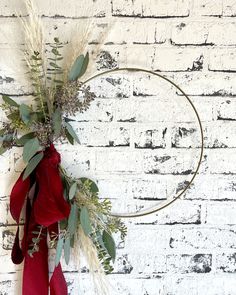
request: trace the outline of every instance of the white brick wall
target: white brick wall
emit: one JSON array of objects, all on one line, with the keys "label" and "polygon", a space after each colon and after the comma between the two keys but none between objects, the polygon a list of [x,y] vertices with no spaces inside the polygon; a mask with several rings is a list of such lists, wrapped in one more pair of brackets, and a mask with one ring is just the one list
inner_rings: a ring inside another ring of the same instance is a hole
[{"label": "white brick wall", "polygon": [[[46,42],[50,42],[54,36],[59,36],[63,42],[67,42],[74,27],[85,21],[87,17],[93,17],[92,33],[89,38],[91,51],[101,41],[100,34],[107,31],[106,39],[101,47],[102,53],[93,64],[94,71],[104,70],[116,67],[136,66],[161,72],[181,86],[191,97],[199,112],[203,123],[205,142],[204,158],[199,175],[185,197],[158,213],[149,216],[126,220],[129,234],[124,245],[119,244],[115,272],[108,277],[112,285],[110,294],[137,295],[236,295],[236,216],[235,212],[236,190],[236,97],[236,0],[90,0],[76,1],[36,0],[46,28]],[[193,169],[197,159],[199,143],[196,121],[193,112],[179,92],[164,81],[145,74],[135,73],[118,73],[108,77],[97,78],[91,85],[98,96],[87,113],[78,115],[74,124],[81,141],[81,146],[57,145],[63,157],[63,164],[74,177],[87,176],[98,180],[101,195],[111,197],[115,209],[126,210],[137,210],[148,207],[171,196],[180,190],[190,178],[189,169]],[[30,87],[21,70],[23,63],[20,56],[23,40],[15,14],[20,11],[25,16],[21,0],[1,0],[0,5],[0,93],[12,94],[16,100],[23,101],[30,98]],[[23,166],[19,149],[0,157],[0,295],[20,295],[22,266],[14,266],[9,258],[16,228],[9,212],[9,194],[11,186]],[[79,272],[75,262],[64,268],[70,295],[80,294],[93,295],[90,277],[82,271],[85,265],[81,265]]]}]

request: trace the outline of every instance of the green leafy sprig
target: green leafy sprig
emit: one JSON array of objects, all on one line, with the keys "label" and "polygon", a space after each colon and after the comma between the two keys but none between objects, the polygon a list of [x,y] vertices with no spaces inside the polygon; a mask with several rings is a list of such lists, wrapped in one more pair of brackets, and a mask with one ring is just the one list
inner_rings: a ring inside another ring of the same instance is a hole
[{"label": "green leafy sprig", "polygon": [[73,247],[74,241],[80,225],[86,236],[89,237],[96,248],[98,252],[98,257],[106,274],[113,271],[113,267],[112,263],[115,261],[116,255],[116,247],[113,235],[119,233],[122,241],[123,241],[127,233],[127,229],[123,222],[118,218],[111,216],[111,202],[107,199],[99,199],[99,192],[97,184],[93,181],[87,178],[81,178],[77,180],[71,178],[66,174],[65,170],[61,168],[62,177],[64,181],[65,189],[64,194],[71,206],[71,212],[68,221],[63,221],[60,228],[63,235],[59,234],[59,238],[57,244],[57,261],[60,261],[59,257],[61,258],[62,253],[61,248],[64,249],[64,256],[67,264],[69,261],[69,257],[70,247]]}]

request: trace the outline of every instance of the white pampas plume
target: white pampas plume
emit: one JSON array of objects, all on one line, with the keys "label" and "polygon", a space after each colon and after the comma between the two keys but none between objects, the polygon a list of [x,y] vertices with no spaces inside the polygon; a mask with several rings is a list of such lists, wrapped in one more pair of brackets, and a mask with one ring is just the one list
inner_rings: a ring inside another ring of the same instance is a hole
[{"label": "white pampas plume", "polygon": [[80,256],[82,252],[85,257],[94,283],[94,293],[98,295],[109,295],[109,283],[107,278],[104,272],[100,262],[97,255],[97,250],[90,238],[86,236],[81,226],[79,226],[77,238],[78,244],[79,246],[79,250],[77,252]]},{"label": "white pampas plume", "polygon": [[[25,45],[26,53],[25,58],[28,65],[32,64],[31,63],[31,56],[34,52],[38,52],[40,57],[42,58],[42,61],[45,61],[45,55],[44,36],[43,27],[42,23],[41,18],[38,14],[37,9],[34,4],[35,3],[31,0],[25,0],[25,4],[28,15],[27,18],[20,17],[22,25],[23,25],[25,40]],[[46,68],[46,64],[43,64],[44,69]]]}]

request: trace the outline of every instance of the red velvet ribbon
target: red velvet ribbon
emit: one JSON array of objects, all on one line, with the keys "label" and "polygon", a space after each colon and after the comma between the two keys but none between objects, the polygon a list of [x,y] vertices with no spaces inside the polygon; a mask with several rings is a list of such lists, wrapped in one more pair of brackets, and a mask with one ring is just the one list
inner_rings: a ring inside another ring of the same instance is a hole
[{"label": "red velvet ribbon", "polygon": [[[70,207],[64,198],[63,193],[63,186],[58,166],[61,160],[60,155],[52,145],[44,151],[44,156],[32,175],[23,181],[23,172],[13,187],[10,197],[10,211],[14,219],[17,223],[18,227],[12,251],[12,260],[15,264],[19,264],[24,260],[23,282],[22,295],[48,295],[49,289],[51,295],[68,295],[67,287],[60,263],[54,270],[52,277],[49,282],[48,253],[47,236],[52,230],[57,233],[58,227],[58,221],[68,218],[70,211]],[[36,235],[32,232],[39,230],[38,225],[43,225],[41,239],[39,245],[39,251],[34,253],[32,258],[28,253],[32,239]],[[26,201],[26,209],[24,231],[23,239],[21,243],[19,237],[19,225],[21,212]],[[30,193],[34,190],[33,196],[30,197]]]}]

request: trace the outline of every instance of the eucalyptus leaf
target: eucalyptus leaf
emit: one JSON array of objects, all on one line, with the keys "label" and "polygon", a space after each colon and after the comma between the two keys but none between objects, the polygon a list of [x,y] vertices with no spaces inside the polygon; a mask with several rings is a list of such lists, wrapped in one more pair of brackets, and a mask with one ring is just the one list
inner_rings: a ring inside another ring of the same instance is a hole
[{"label": "eucalyptus leaf", "polygon": [[77,189],[77,184],[75,181],[70,188],[69,193],[69,198],[71,201],[74,197],[76,193]]},{"label": "eucalyptus leaf", "polygon": [[62,120],[60,108],[57,108],[53,114],[52,118],[53,122],[53,126],[54,132],[55,137],[58,138],[60,136],[62,124]]},{"label": "eucalyptus leaf", "polygon": [[74,248],[75,238],[75,237],[73,234],[70,239],[70,244],[71,248]]},{"label": "eucalyptus leaf", "polygon": [[59,238],[58,243],[57,241],[56,254],[55,260],[55,264],[57,267],[60,262],[61,257],[64,244],[64,238]]},{"label": "eucalyptus leaf", "polygon": [[26,164],[37,152],[38,152],[41,147],[40,148],[39,140],[36,138],[34,138],[27,141],[24,146],[23,153],[23,159]]},{"label": "eucalyptus leaf", "polygon": [[2,95],[2,98],[5,103],[11,106],[15,107],[19,107],[19,105],[12,99],[8,96],[6,95]]},{"label": "eucalyptus leaf", "polygon": [[80,75],[81,72],[83,67],[84,60],[84,58],[85,60],[84,55],[81,55],[77,57],[74,63],[75,64],[73,64],[68,76],[69,81],[73,81],[77,80]]},{"label": "eucalyptus leaf", "polygon": [[1,129],[0,132],[0,136],[4,135],[6,131],[5,129]]},{"label": "eucalyptus leaf", "polygon": [[3,155],[7,150],[8,149],[2,146],[0,146],[0,155]]},{"label": "eucalyptus leaf", "polygon": [[43,156],[43,152],[36,154],[29,162],[24,172],[23,176],[23,180],[25,180],[34,170],[40,162],[42,160]]},{"label": "eucalyptus leaf", "polygon": [[114,263],[116,256],[116,247],[115,242],[112,236],[104,230],[103,233],[103,241],[108,253],[111,257]]},{"label": "eucalyptus leaf", "polygon": [[93,230],[91,224],[89,213],[87,208],[86,207],[82,207],[81,209],[80,216],[80,221],[82,228],[84,232],[87,236],[91,234]]},{"label": "eucalyptus leaf", "polygon": [[79,76],[78,77],[78,78],[82,77],[85,73],[87,69],[89,61],[89,53],[87,52],[84,59],[81,71]]},{"label": "eucalyptus leaf", "polygon": [[71,207],[70,216],[69,214],[68,223],[68,229],[71,235],[75,234],[78,224],[78,214],[79,214],[77,205],[76,204],[75,202]]},{"label": "eucalyptus leaf", "polygon": [[19,145],[25,145],[29,140],[34,138],[35,137],[35,133],[33,132],[26,134],[21,137],[20,138],[16,140],[16,143]]},{"label": "eucalyptus leaf", "polygon": [[71,135],[67,130],[66,128],[65,130],[65,134],[70,144],[74,145],[74,139]]},{"label": "eucalyptus leaf", "polygon": [[64,245],[64,255],[66,264],[68,265],[70,260],[70,247],[71,249],[70,242],[70,238],[66,238]]},{"label": "eucalyptus leaf", "polygon": [[66,129],[68,132],[73,138],[76,142],[80,144],[79,137],[78,139],[77,135],[74,130],[72,126],[67,122],[65,122],[65,125]]},{"label": "eucalyptus leaf", "polygon": [[102,235],[100,231],[97,231],[96,233],[96,237],[97,241],[101,247],[105,250],[106,250],[106,248],[104,244]]},{"label": "eucalyptus leaf", "polygon": [[25,124],[28,124],[30,120],[30,115],[31,111],[30,107],[25,104],[21,104],[19,108],[20,114],[20,116],[22,120]]}]

